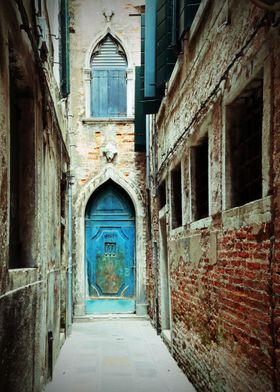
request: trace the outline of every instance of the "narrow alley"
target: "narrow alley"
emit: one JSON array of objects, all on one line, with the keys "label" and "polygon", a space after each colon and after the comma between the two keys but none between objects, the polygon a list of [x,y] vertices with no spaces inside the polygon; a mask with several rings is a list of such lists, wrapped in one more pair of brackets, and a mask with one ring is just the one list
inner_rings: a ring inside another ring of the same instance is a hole
[{"label": "narrow alley", "polygon": [[122,392],[126,391],[133,392],[144,392],[148,391],[159,392],[195,392],[194,388],[180,369],[159,336],[148,320],[143,319],[115,318],[100,319],[95,317],[94,321],[74,323],[71,336],[64,344],[54,370],[53,381],[46,385],[45,392]]},{"label": "narrow alley", "polygon": [[0,0],[0,392],[147,392],[280,392],[280,0]]}]

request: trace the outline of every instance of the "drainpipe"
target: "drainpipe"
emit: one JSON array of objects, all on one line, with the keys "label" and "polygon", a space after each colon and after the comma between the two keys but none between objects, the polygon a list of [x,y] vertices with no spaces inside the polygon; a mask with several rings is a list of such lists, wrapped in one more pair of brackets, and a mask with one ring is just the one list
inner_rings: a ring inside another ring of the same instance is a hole
[{"label": "drainpipe", "polygon": [[72,193],[73,177],[68,172],[68,256],[67,279],[67,335],[71,334],[72,326],[72,317],[73,305],[72,282]]},{"label": "drainpipe", "polygon": [[158,288],[158,255],[157,242],[155,241],[153,241],[153,263],[154,267],[155,285],[155,297],[156,317],[156,327],[157,335],[160,335],[161,331],[159,316],[159,307]]},{"label": "drainpipe", "polygon": [[[161,332],[161,329],[159,315],[159,301],[158,288],[159,284],[158,263],[158,248],[157,241],[153,240],[153,264],[154,268],[155,286],[155,290],[156,324],[156,328],[158,336]],[[157,197],[158,193],[158,174],[157,176],[158,168],[158,160],[157,129],[154,121],[154,131],[153,135],[154,139],[153,147],[153,165],[152,163],[153,171],[153,180],[154,190],[153,197]],[[157,212],[158,214],[158,209]]]}]

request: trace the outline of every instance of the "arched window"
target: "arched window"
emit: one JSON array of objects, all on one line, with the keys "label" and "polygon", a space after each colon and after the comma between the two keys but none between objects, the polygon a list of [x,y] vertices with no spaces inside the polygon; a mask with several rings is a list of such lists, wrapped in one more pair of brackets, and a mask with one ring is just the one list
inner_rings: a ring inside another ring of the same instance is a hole
[{"label": "arched window", "polygon": [[91,113],[92,117],[125,117],[127,114],[126,72],[127,64],[126,56],[123,49],[118,42],[117,43],[109,33],[95,49],[91,58],[91,70],[92,74],[91,85]]}]

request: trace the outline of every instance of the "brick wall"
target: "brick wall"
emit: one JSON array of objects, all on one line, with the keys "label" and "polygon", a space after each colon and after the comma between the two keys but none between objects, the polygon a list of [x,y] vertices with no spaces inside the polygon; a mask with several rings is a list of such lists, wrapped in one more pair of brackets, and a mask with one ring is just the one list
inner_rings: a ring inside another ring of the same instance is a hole
[{"label": "brick wall", "polygon": [[271,49],[274,55],[273,70],[273,112],[272,120],[273,124],[273,135],[272,162],[272,170],[273,180],[272,185],[274,200],[273,205],[274,215],[273,213],[274,233],[274,249],[272,249],[272,291],[274,295],[272,303],[274,320],[274,324],[272,326],[272,330],[275,347],[275,356],[276,378],[280,380],[280,297],[280,217],[280,115],[279,111],[280,103],[280,54],[277,37],[271,40]]},{"label": "brick wall", "polygon": [[[279,46],[276,39],[280,26],[272,27],[270,15],[251,4],[238,1],[230,5],[230,20],[223,2],[210,2],[200,27],[192,37],[184,42],[184,53],[180,56],[167,87],[167,94],[156,117],[158,134],[154,133],[153,143],[157,143],[160,151],[152,156],[158,159],[158,179],[167,181],[168,199],[165,211],[151,210],[155,218],[164,213],[167,221],[168,258],[170,271],[171,311],[171,345],[174,356],[199,391],[275,391],[279,389],[279,232],[279,171],[280,167],[279,154]],[[226,107],[244,88],[261,68],[264,73],[263,145],[262,152],[263,198],[233,209],[229,203],[229,178],[226,173],[227,154],[226,147],[227,124],[225,115]],[[192,210],[195,196],[191,180],[191,149],[205,133],[209,135],[209,217],[195,221]],[[172,216],[170,172],[180,161],[182,166],[183,226],[171,231]],[[152,306],[155,293],[150,283],[149,301]],[[154,229],[159,228],[156,222]]]}]

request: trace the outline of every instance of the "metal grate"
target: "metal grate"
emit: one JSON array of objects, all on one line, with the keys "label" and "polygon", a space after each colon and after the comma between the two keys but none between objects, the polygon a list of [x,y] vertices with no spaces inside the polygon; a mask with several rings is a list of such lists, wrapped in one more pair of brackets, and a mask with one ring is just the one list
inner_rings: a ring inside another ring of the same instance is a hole
[{"label": "metal grate", "polygon": [[105,256],[116,256],[116,243],[110,242],[105,242]]}]

